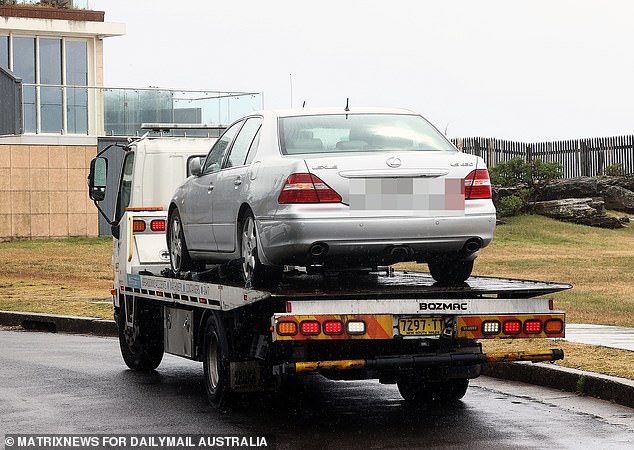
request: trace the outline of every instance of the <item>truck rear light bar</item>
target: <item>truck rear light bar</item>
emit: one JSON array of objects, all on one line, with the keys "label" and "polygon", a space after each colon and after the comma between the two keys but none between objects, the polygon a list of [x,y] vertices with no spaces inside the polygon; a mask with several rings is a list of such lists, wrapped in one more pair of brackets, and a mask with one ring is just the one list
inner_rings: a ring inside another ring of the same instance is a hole
[{"label": "truck rear light bar", "polygon": [[564,331],[565,315],[562,313],[545,314],[514,316],[509,317],[501,316],[490,317],[484,316],[462,316],[457,318],[457,337],[473,339],[486,338],[521,338],[536,337],[563,338],[565,335]]},{"label": "truck rear light bar", "polygon": [[[146,219],[150,221],[149,222],[149,230],[153,232],[166,232],[166,219]],[[144,219],[134,218],[132,223],[132,227],[133,233],[145,233],[148,229],[148,222]]]},{"label": "truck rear light bar", "polygon": [[362,339],[391,339],[393,335],[391,315],[364,315],[342,316],[327,315],[311,316],[292,316],[286,315],[275,319],[271,329],[274,333],[274,340],[300,340],[315,339],[319,340]]}]

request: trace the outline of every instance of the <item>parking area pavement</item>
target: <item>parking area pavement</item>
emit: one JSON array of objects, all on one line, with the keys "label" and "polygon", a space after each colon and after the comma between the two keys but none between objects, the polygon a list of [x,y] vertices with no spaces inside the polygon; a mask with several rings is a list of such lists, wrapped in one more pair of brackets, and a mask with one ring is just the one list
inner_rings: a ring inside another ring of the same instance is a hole
[{"label": "parking area pavement", "polygon": [[585,344],[596,345],[632,351],[634,351],[634,328],[630,328],[588,324],[566,324],[566,340],[573,342]]}]

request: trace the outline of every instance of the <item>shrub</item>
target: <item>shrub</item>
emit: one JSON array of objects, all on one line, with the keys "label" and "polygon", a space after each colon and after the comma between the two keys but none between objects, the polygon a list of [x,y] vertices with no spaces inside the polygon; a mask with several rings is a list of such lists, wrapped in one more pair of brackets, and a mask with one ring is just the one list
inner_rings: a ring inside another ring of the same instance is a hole
[{"label": "shrub", "polygon": [[608,166],[603,169],[602,174],[606,176],[626,176],[624,167],[622,163],[617,163]]},{"label": "shrub", "polygon": [[561,164],[554,162],[543,162],[539,159],[528,162],[519,156],[507,161],[499,164],[490,170],[491,183],[507,187],[525,184],[531,189],[536,184],[540,182],[546,182],[556,178],[560,178],[564,175]]},{"label": "shrub", "polygon": [[516,195],[509,195],[511,196],[504,197],[499,200],[498,205],[497,212],[500,217],[508,217],[518,215],[525,206],[525,201],[520,196]]}]

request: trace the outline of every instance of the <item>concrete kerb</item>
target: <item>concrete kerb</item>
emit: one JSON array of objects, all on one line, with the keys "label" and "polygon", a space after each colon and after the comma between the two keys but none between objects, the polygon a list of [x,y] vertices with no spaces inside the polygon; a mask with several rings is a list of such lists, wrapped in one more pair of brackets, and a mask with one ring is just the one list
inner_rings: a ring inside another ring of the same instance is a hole
[{"label": "concrete kerb", "polygon": [[622,378],[558,366],[546,363],[518,362],[514,363],[506,363],[486,364],[482,366],[482,375],[522,382],[590,396],[613,402],[627,407],[634,408],[634,381]]},{"label": "concrete kerb", "polygon": [[[614,402],[624,406],[634,408],[634,381],[615,377],[542,363],[520,362],[516,363],[506,363],[486,364],[482,366],[482,374],[487,376],[538,385],[595,397]],[[47,331],[98,335],[99,336],[118,336],[117,328],[114,321],[88,317],[81,317],[36,313],[5,311],[0,311],[0,325],[9,326],[19,326],[26,329]]]},{"label": "concrete kerb", "polygon": [[85,334],[90,334],[102,336],[117,336],[118,332],[114,321],[90,317],[83,317],[36,313],[8,311],[0,311],[0,325],[11,326],[19,326],[25,329],[53,332],[59,332]]}]

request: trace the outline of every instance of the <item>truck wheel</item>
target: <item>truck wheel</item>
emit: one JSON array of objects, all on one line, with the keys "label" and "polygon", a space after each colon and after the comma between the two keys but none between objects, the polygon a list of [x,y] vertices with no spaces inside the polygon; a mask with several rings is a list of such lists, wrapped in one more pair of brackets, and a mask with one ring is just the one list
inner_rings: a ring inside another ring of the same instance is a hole
[{"label": "truck wheel", "polygon": [[455,260],[438,260],[434,261],[429,261],[428,264],[429,270],[433,278],[439,283],[448,285],[461,283],[467,280],[471,275],[473,268],[474,260],[467,261]]},{"label": "truck wheel", "polygon": [[452,402],[460,400],[466,393],[469,383],[469,379],[451,379],[439,382],[426,382],[415,376],[404,378],[397,380],[397,386],[401,395],[406,402],[421,402],[425,403],[432,402]]},{"label": "truck wheel", "polygon": [[228,406],[231,398],[230,377],[229,346],[227,336],[220,320],[213,314],[207,321],[205,330],[204,343],[203,363],[204,373],[204,381],[207,397],[211,405],[219,409]]},{"label": "truck wheel", "polygon": [[249,210],[243,218],[239,238],[242,277],[247,287],[272,286],[276,285],[281,279],[281,269],[264,266],[259,260],[257,244],[258,244],[257,229],[253,215]]},{"label": "truck wheel", "polygon": [[168,225],[168,244],[171,268],[175,272],[185,272],[192,269],[194,265],[189,255],[186,244],[180,215],[177,209],[173,209],[169,216]]},{"label": "truck wheel", "polygon": [[118,317],[119,342],[122,356],[126,364],[130,369],[140,371],[148,371],[156,369],[162,360],[164,352],[162,320],[161,311],[159,307],[152,306],[142,303],[138,305],[135,320],[133,327],[126,327],[126,321],[125,302],[122,303]]}]

